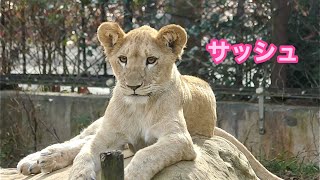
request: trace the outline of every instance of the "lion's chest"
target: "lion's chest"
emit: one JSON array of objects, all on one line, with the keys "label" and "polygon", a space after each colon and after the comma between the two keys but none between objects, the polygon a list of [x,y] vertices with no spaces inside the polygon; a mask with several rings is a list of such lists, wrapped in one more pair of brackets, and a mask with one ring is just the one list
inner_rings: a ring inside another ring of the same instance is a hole
[{"label": "lion's chest", "polygon": [[154,119],[152,115],[145,110],[145,108],[141,107],[132,107],[128,109],[128,114],[127,121],[129,125],[126,133],[128,138],[129,143],[133,145],[136,151],[145,147],[153,144],[157,141],[158,137],[157,133],[153,130]]},{"label": "lion's chest", "polygon": [[156,138],[147,139],[143,136],[139,137],[141,138],[137,137],[133,139],[129,140],[129,144],[133,147],[131,147],[133,152],[137,152],[137,151],[153,144],[156,142]]}]

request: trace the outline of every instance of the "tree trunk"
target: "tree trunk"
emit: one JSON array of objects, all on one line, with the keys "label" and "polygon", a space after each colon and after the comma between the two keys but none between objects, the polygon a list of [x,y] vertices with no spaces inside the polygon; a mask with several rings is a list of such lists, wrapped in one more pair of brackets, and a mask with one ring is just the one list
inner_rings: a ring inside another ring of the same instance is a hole
[{"label": "tree trunk", "polygon": [[[290,7],[291,5],[289,0],[272,0],[272,43],[274,43],[279,49],[279,45],[283,45],[287,44],[288,38],[287,31],[288,27],[288,23],[290,12]],[[287,76],[286,72],[287,68],[288,67],[284,64],[278,64],[276,58],[278,54],[277,52],[271,60],[273,64],[272,66],[271,81],[271,88],[282,88],[280,89],[286,88]]]},{"label": "tree trunk", "polygon": [[[237,12],[234,18],[235,18],[235,22],[237,23],[237,26],[236,26],[238,34],[236,36],[236,41],[237,43],[241,43],[244,41],[243,36],[243,23],[238,23],[236,22],[241,22],[242,19],[244,14],[244,6],[245,0],[238,0]],[[242,87],[243,85],[242,80],[243,82],[243,65],[236,65],[235,68],[236,68],[235,79],[235,85],[239,87]]]},{"label": "tree trunk", "polygon": [[132,30],[133,26],[132,21],[133,16],[132,5],[132,0],[125,0],[123,1],[124,3],[124,16],[123,23],[124,31],[127,32],[130,30]]},{"label": "tree trunk", "polygon": [[[8,59],[6,57],[6,44],[5,40],[5,35],[3,32],[2,36],[4,37],[2,40],[1,38],[1,47],[2,45],[1,50],[2,50],[1,52],[0,71],[0,75],[6,74],[8,73],[7,71],[8,61],[7,63]],[[5,27],[5,15],[4,13],[6,12],[2,12],[2,15],[0,21],[2,27]],[[5,9],[5,2],[3,1],[0,2],[1,4],[0,3],[1,7],[1,10],[4,11]]]},{"label": "tree trunk", "polygon": [[[193,25],[199,26],[201,22],[201,20],[203,9],[204,0],[176,0],[178,1],[174,1],[170,4],[170,8],[168,11],[172,16],[172,21],[170,22],[180,25],[185,28],[190,28],[192,24]],[[190,75],[192,75],[199,76],[198,71],[200,68],[201,62],[199,61],[203,61],[207,58],[206,57],[202,52],[200,48],[194,55],[194,57],[191,61],[191,65],[189,71]],[[188,39],[186,51],[187,51],[193,48],[193,47],[197,47],[201,48],[201,42],[202,36],[203,35],[199,34],[195,36],[189,34],[189,39]]]}]

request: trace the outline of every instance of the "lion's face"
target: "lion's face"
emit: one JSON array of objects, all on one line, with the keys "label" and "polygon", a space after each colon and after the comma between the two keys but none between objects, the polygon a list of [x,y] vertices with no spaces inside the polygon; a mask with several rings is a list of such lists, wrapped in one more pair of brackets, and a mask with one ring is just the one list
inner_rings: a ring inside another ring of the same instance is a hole
[{"label": "lion's face", "polygon": [[166,86],[172,77],[173,66],[176,59],[180,58],[186,43],[186,32],[180,26],[174,25],[169,25],[164,27],[158,31],[148,26],[144,26],[133,30],[125,34],[118,24],[110,22],[107,22],[100,25],[98,29],[98,37],[105,50],[105,53],[111,65],[117,80],[117,90],[122,92],[124,96],[135,98],[142,98],[146,99],[166,87]]}]

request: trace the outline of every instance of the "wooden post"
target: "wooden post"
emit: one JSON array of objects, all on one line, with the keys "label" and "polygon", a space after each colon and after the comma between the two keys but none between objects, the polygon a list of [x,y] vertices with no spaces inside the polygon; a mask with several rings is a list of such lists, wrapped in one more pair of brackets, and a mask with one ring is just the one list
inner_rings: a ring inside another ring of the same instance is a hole
[{"label": "wooden post", "polygon": [[105,153],[101,153],[100,155],[101,167],[102,171],[101,172],[101,180],[124,180],[124,157],[121,151],[117,150],[118,151],[113,151]]}]

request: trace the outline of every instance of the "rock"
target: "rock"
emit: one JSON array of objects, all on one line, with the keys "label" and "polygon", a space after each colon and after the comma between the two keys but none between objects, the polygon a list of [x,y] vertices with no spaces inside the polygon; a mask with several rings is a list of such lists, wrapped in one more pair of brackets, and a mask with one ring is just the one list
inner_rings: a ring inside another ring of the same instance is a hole
[{"label": "rock", "polygon": [[[258,179],[245,156],[232,144],[228,141],[220,137],[215,137],[210,139],[202,137],[194,137],[192,141],[197,145],[198,155],[195,161],[182,161],[164,169],[152,178],[155,180],[182,180],[191,180],[195,179],[206,180],[213,180],[217,179],[224,180],[246,179],[244,180]],[[27,177],[28,176],[19,175],[15,169],[0,169],[0,180],[20,180],[24,179],[33,180],[43,180],[68,179],[68,174],[71,167],[68,167],[49,174],[40,174]],[[124,164],[127,164],[130,159],[126,159]]]}]

